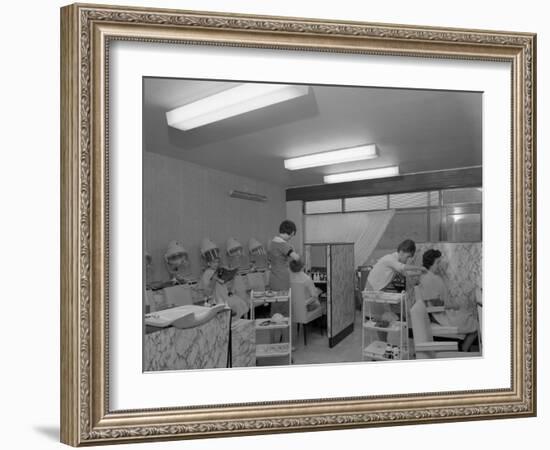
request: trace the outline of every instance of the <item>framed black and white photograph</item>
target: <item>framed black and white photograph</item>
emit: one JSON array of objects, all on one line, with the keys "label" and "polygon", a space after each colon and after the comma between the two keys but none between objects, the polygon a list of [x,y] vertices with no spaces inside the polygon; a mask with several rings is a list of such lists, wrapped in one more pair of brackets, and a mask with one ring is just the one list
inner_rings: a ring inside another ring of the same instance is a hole
[{"label": "framed black and white photograph", "polygon": [[62,8],[62,272],[62,441],[74,446],[162,439],[177,439],[529,416],[535,415],[535,227],[535,34],[485,31],[121,7],[73,5]]},{"label": "framed black and white photograph", "polygon": [[258,83],[145,77],[143,81],[143,225],[146,270],[145,293],[144,371],[151,371],[467,357],[482,356],[482,100],[483,92],[378,87]]}]

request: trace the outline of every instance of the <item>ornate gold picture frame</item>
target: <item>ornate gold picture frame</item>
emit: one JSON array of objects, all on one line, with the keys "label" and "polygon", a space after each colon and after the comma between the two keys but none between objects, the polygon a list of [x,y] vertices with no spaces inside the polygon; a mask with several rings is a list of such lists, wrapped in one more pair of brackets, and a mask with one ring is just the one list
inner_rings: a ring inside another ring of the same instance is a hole
[{"label": "ornate gold picture frame", "polygon": [[[76,4],[61,8],[61,376],[61,441],[74,446],[130,442],[319,430],[534,416],[536,412],[536,171],[535,161],[536,139],[535,95],[536,83],[536,35],[527,33],[457,29],[275,17]],[[219,405],[114,411],[109,404],[109,266],[109,132],[108,89],[109,45],[118,40],[169,43],[181,43],[266,49],[488,61],[503,61],[511,64],[512,134],[512,180],[511,247],[511,384],[509,388],[348,398],[299,400]]]}]

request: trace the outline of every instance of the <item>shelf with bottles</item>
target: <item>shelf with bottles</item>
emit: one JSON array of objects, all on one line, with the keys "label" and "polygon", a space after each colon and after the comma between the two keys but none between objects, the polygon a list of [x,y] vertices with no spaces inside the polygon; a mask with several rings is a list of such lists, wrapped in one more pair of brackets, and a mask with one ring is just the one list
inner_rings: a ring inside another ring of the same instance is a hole
[{"label": "shelf with bottles", "polygon": [[379,361],[408,359],[409,354],[408,335],[408,316],[405,292],[400,293],[376,291],[363,291],[362,326],[362,350],[363,360]]},{"label": "shelf with bottles", "polygon": [[[259,333],[269,330],[270,334],[264,334],[264,339],[269,339],[277,341],[284,338],[285,342],[256,343],[256,358],[264,358],[289,357],[285,363],[291,364],[292,360],[292,348],[291,344],[292,324],[292,310],[290,302],[290,296],[291,294],[290,289],[286,291],[250,291],[250,317],[254,322],[258,342]],[[284,304],[282,313],[278,307],[277,312],[273,313],[270,317],[256,318],[256,306],[274,304]]]},{"label": "shelf with bottles", "polygon": [[260,344],[256,346],[256,358],[278,357],[289,356],[290,358],[291,352],[291,347],[289,343],[285,342],[286,343],[266,344]]},{"label": "shelf with bottles", "polygon": [[318,269],[320,268],[312,268],[309,274],[312,280],[315,284],[326,284],[328,281],[328,277],[327,273],[326,268]]},{"label": "shelf with bottles", "polygon": [[370,329],[378,331],[387,332],[399,332],[402,327],[406,327],[405,323],[401,321],[394,321],[390,322],[386,320],[378,321],[368,319],[363,322],[363,328]]},{"label": "shelf with bottles", "polygon": [[268,318],[255,319],[255,326],[256,330],[265,330],[280,329],[284,329],[288,328],[289,324],[289,320],[286,316],[278,319]]},{"label": "shelf with bottles", "polygon": [[386,342],[380,341],[374,341],[367,346],[367,347],[363,349],[363,360],[380,361],[399,360],[407,358],[402,358],[401,349],[398,345],[392,345]]}]

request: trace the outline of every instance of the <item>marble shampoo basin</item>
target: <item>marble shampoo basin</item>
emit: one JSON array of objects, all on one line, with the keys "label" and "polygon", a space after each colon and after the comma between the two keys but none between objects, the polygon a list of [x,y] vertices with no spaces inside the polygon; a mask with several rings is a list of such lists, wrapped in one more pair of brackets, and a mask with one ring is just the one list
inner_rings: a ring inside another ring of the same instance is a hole
[{"label": "marble shampoo basin", "polygon": [[212,319],[219,312],[225,309],[225,305],[222,304],[211,307],[207,307],[195,305],[185,305],[156,312],[145,315],[145,324],[155,327],[164,328],[170,326],[180,329],[193,328],[201,325]]}]

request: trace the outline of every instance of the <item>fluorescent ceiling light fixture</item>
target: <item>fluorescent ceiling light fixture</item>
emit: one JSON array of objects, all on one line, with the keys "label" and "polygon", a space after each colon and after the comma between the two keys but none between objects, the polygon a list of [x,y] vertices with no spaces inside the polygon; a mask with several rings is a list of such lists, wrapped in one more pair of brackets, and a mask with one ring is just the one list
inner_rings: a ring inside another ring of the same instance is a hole
[{"label": "fluorescent ceiling light fixture", "polygon": [[284,160],[284,165],[287,170],[296,170],[342,163],[375,158],[378,156],[375,143],[336,150],[306,155],[290,159]]},{"label": "fluorescent ceiling light fixture", "polygon": [[254,201],[263,202],[267,201],[267,197],[264,195],[236,190],[231,190],[229,193],[230,197]]},{"label": "fluorescent ceiling light fixture", "polygon": [[248,112],[296,98],[308,94],[309,86],[274,84],[255,84],[247,83],[215,94],[171,110],[166,113],[167,122],[169,126],[182,130],[189,130]]},{"label": "fluorescent ceiling light fixture", "polygon": [[381,178],[397,176],[399,175],[399,166],[390,166],[387,167],[372,169],[357,171],[334,174],[324,176],[324,183],[337,183],[360,180]]}]

